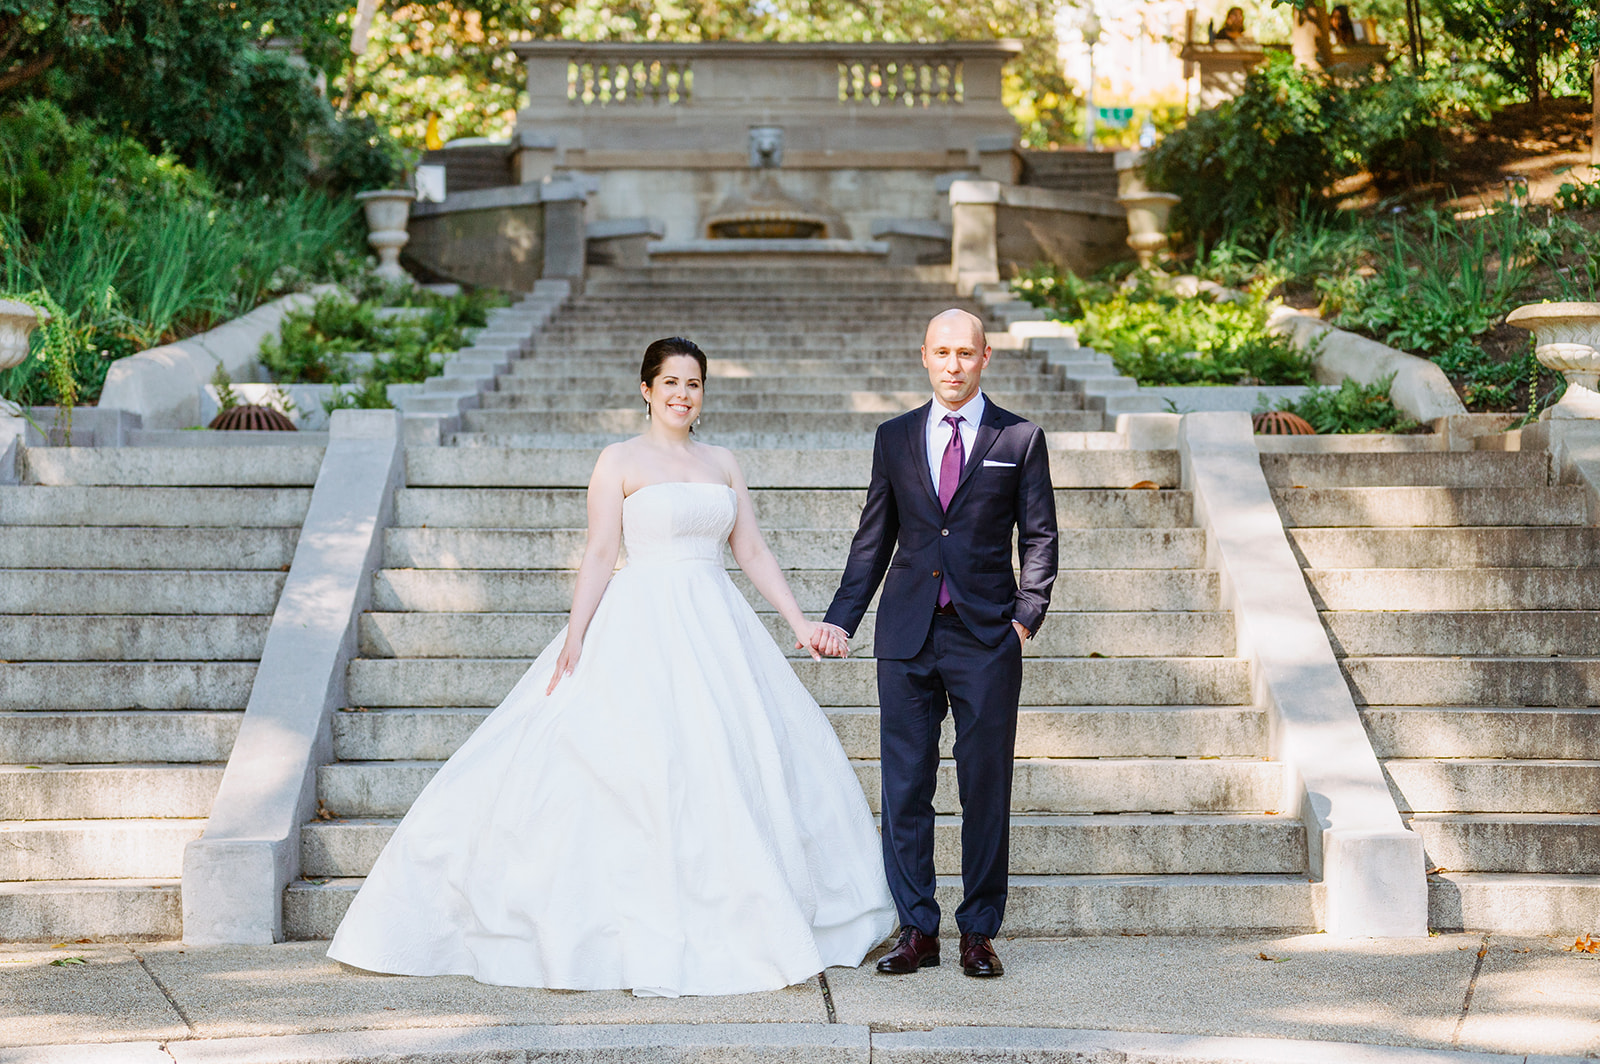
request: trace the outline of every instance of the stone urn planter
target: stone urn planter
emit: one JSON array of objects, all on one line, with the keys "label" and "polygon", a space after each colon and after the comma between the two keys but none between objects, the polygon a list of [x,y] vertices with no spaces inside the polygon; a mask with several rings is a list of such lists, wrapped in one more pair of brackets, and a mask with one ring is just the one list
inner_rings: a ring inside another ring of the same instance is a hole
[{"label": "stone urn planter", "polygon": [[390,189],[361,192],[354,197],[362,204],[369,231],[368,242],[378,254],[379,264],[374,272],[378,277],[391,281],[410,280],[409,274],[400,267],[398,260],[400,251],[410,238],[407,230],[410,206],[417,194],[409,189]]},{"label": "stone urn planter", "polygon": [[1168,223],[1171,209],[1181,200],[1176,194],[1142,191],[1131,195],[1119,196],[1118,200],[1127,212],[1130,233],[1126,243],[1138,256],[1141,270],[1153,270],[1157,256],[1168,246]]},{"label": "stone urn planter", "polygon": [[[17,300],[0,299],[0,370],[7,370],[19,365],[28,357],[30,335],[36,327],[48,323],[50,317],[49,313]],[[0,396],[0,416],[18,416],[21,411],[20,407]]]},{"label": "stone urn planter", "polygon": [[1540,419],[1600,419],[1600,393],[1596,390],[1600,375],[1600,303],[1565,302],[1523,305],[1507,315],[1507,323],[1533,332],[1536,344],[1536,357],[1541,364],[1562,374],[1569,385],[1561,401],[1544,411]]}]

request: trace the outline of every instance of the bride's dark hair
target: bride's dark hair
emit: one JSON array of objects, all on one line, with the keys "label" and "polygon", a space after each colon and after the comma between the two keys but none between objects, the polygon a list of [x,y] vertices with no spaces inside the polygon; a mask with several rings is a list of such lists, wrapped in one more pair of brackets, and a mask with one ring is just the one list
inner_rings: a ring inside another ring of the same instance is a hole
[{"label": "bride's dark hair", "polygon": [[668,358],[679,355],[687,355],[694,358],[698,364],[703,385],[706,377],[708,364],[706,355],[695,343],[685,338],[675,336],[654,341],[646,349],[640,371],[641,382],[648,386],[653,386],[653,381],[660,372],[663,364]]}]

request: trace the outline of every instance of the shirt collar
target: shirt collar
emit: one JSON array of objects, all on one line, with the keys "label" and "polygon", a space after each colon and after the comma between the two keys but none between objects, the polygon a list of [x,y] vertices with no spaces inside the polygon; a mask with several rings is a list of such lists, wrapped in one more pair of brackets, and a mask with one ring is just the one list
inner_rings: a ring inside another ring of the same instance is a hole
[{"label": "shirt collar", "polygon": [[975,425],[979,425],[987,402],[980,388],[966,404],[958,411],[952,411],[942,403],[936,395],[933,399],[933,407],[930,412],[935,425],[941,423],[944,417],[954,415]]}]

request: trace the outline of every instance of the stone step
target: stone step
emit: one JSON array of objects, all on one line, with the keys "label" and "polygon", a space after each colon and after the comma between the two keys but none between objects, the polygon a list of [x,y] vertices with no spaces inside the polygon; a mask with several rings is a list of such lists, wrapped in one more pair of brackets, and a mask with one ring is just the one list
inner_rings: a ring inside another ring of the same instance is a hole
[{"label": "stone step", "polygon": [[1319,609],[1327,611],[1589,611],[1600,610],[1600,569],[1494,568],[1445,570],[1419,569],[1308,569],[1303,572]]},{"label": "stone step", "polygon": [[1525,488],[1552,484],[1548,451],[1301,454],[1262,454],[1261,467],[1271,487],[1336,488],[1379,486],[1495,488]]},{"label": "stone step", "polygon": [[33,765],[0,765],[0,821],[73,819],[206,818],[223,774],[224,765],[139,764],[71,765],[44,763]]},{"label": "stone step", "polygon": [[1404,611],[1343,610],[1326,612],[1321,615],[1337,653],[1350,656],[1408,655],[1463,655],[1506,654],[1536,656],[1581,656],[1595,650],[1595,633],[1600,631],[1600,610],[1478,610],[1434,612]]},{"label": "stone step", "polygon": [[[1105,874],[1114,875],[1183,874],[1292,874],[1306,871],[1306,854],[1303,824],[1292,817],[1238,814],[1203,815],[1120,814],[1075,816],[1020,814],[1010,818],[1010,870],[1013,875]],[[395,817],[310,822],[301,831],[301,870],[306,877],[366,877],[399,822]],[[940,874],[960,875],[960,816],[942,815],[935,822],[935,867]]]},{"label": "stone step", "polygon": [[[487,409],[467,410],[462,418],[464,431],[510,433],[580,433],[585,432],[642,433],[649,425],[643,407],[594,411],[552,411]],[[800,434],[871,433],[887,418],[883,413],[867,412],[828,413],[767,411],[763,412],[733,412],[703,415],[701,429],[709,434],[713,417],[718,433]],[[1101,431],[1105,418],[1098,412],[1078,410],[1036,411],[1032,420],[1047,432]]]},{"label": "stone step", "polygon": [[325,451],[321,445],[277,445],[266,452],[257,447],[208,446],[147,448],[143,447],[57,447],[29,449],[27,460],[27,482],[50,485],[155,487],[160,486],[191,486],[265,487],[311,486],[315,481]]},{"label": "stone step", "polygon": [[[0,525],[197,527],[214,528],[301,528],[310,499],[310,488],[76,487],[0,486]],[[177,448],[151,448],[151,451],[177,451]]]},{"label": "stone step", "polygon": [[0,664],[0,710],[243,709],[248,701],[257,666],[255,662],[28,662]]},{"label": "stone step", "polygon": [[[707,401],[736,396],[837,396],[842,408],[851,394],[920,393],[927,402],[929,385],[927,373],[917,367],[883,368],[862,375],[748,376],[719,376],[708,386]],[[555,369],[548,364],[536,365],[530,360],[520,360],[512,364],[512,372],[496,380],[499,393],[544,394],[593,394],[605,397],[599,406],[614,405],[638,395],[638,367],[611,366],[602,368],[589,364],[570,370]],[[982,376],[986,393],[1026,398],[1041,395],[1068,395],[1061,377],[1031,369],[1017,373],[987,372]]]},{"label": "stone step", "polygon": [[[1323,926],[1321,888],[1302,875],[1050,876],[1011,876],[1004,931],[1015,936],[1068,936],[1130,934],[1291,934],[1312,932]],[[291,883],[284,897],[285,936],[293,940],[330,939],[362,881],[350,877],[313,882],[304,880]],[[945,913],[953,913],[961,902],[962,889],[959,877],[939,877],[937,898]]]},{"label": "stone step", "polygon": [[[1250,706],[1121,706],[1023,707],[1019,711],[1016,744],[1016,756],[1053,758],[1084,757],[1252,757],[1266,752],[1267,720],[1265,712]],[[335,757],[347,761],[446,760],[487,717],[490,708],[400,708],[338,712],[332,719]],[[871,760],[879,756],[880,711],[874,706],[832,708],[826,713],[848,757]],[[941,756],[950,757],[954,739],[953,719],[947,714],[942,731]]]},{"label": "stone step", "polygon": [[27,525],[10,528],[0,540],[0,569],[58,569],[286,570],[292,559],[299,530],[286,528],[199,528],[93,527]]},{"label": "stone step", "polygon": [[162,570],[40,570],[9,570],[0,582],[0,614],[99,615],[117,614],[134,615],[270,615],[275,608],[286,576],[281,572]]},{"label": "stone step", "polygon": [[[681,322],[683,329],[710,356],[723,355],[738,356],[750,351],[779,356],[790,353],[824,356],[834,353],[858,351],[872,353],[892,349],[902,357],[918,358],[922,339],[922,323],[909,323],[902,319],[884,318],[862,323],[860,331],[836,328],[813,331],[796,329],[781,320],[763,321],[752,316],[713,321],[705,319]],[[661,337],[658,330],[614,322],[606,326],[586,319],[561,319],[537,336],[534,346],[540,353],[574,348],[624,356],[638,352],[638,361],[650,343]]]},{"label": "stone step", "polygon": [[191,763],[227,761],[242,720],[242,712],[130,710],[122,711],[0,712],[0,763],[35,764],[46,762],[69,764],[107,764],[121,761]]},{"label": "stone step", "polygon": [[[4,616],[0,621],[5,631],[2,653],[10,661],[253,661],[260,657],[271,618],[267,615],[226,615],[186,616],[162,615],[80,615],[38,614]],[[6,574],[4,579],[10,581],[16,574]]]},{"label": "stone step", "polygon": [[204,820],[81,820],[0,821],[0,881],[91,880],[181,877],[184,845],[203,834]]},{"label": "stone step", "polygon": [[1388,759],[1382,763],[1401,812],[1561,813],[1591,815],[1600,809],[1600,760],[1446,758]]},{"label": "stone step", "polygon": [[1467,931],[1567,937],[1594,927],[1596,911],[1600,911],[1600,876],[1452,872],[1429,876],[1429,928],[1443,932]]},{"label": "stone step", "polygon": [[[578,566],[587,542],[587,531],[563,523],[547,528],[515,529],[455,528],[428,523],[428,527],[400,527],[386,530],[383,565],[393,568],[455,568],[478,569],[511,568],[535,559],[544,564]],[[1204,565],[1204,531],[1197,529],[1068,528],[1059,532],[1060,557],[1068,572],[1086,569],[1194,569]],[[756,506],[766,540],[781,565],[791,568],[822,568],[847,556],[859,510],[852,499],[827,500],[844,505],[819,506],[809,513],[802,500],[764,500]],[[725,563],[732,565],[732,554],[724,549]],[[556,523],[571,515],[554,514]]]},{"label": "stone step", "polygon": [[177,879],[103,879],[31,882],[0,882],[0,941],[18,942],[105,941],[116,942],[177,940],[182,936],[181,885]]},{"label": "stone step", "polygon": [[1544,527],[1478,527],[1444,528],[1305,528],[1288,530],[1289,537],[1303,566],[1319,569],[1362,568],[1458,569],[1480,567],[1507,568],[1557,567],[1564,568],[1600,566],[1600,528],[1568,526]]},{"label": "stone step", "polygon": [[1467,706],[1457,707],[1370,706],[1361,710],[1376,754],[1381,758],[1493,758],[1584,759],[1600,749],[1600,707],[1555,708]]},{"label": "stone step", "polygon": [[[411,487],[551,487],[585,488],[599,453],[598,449],[575,449],[530,453],[525,449],[481,447],[462,448],[426,447],[406,450],[407,484]],[[752,491],[792,488],[854,488],[864,492],[870,477],[871,447],[858,450],[839,450],[820,455],[813,451],[745,451],[736,455]],[[1117,450],[1052,451],[1049,456],[1052,484],[1057,488],[1126,488],[1146,480],[1165,488],[1176,488],[1180,481],[1178,452]],[[1188,492],[1161,492],[1162,499],[1191,500]],[[1181,526],[1192,524],[1192,511],[1185,508]]]},{"label": "stone step", "polygon": [[[928,387],[928,373],[913,356],[897,354],[881,357],[749,357],[708,359],[706,386],[708,394],[716,389],[718,381],[725,378],[750,378],[765,380],[781,377],[798,378],[818,377],[852,383],[856,389],[873,387],[860,383],[860,378],[889,377],[898,383],[897,391]],[[617,381],[630,380],[637,388],[639,361],[632,355],[617,356],[564,351],[558,356],[532,356],[514,361],[510,375],[544,378],[567,375],[610,376]],[[1002,361],[993,361],[983,374],[984,385],[998,391],[1012,391],[1013,381],[1044,377],[1060,380],[1040,355],[1007,354]]]},{"label": "stone step", "polygon": [[1589,707],[1600,705],[1600,658],[1503,657],[1398,657],[1346,658],[1342,664],[1358,705],[1514,706]]},{"label": "stone step", "polygon": [[[696,433],[696,440],[736,451],[762,450],[783,451],[806,450],[828,454],[871,449],[875,439],[874,433],[801,433],[725,432],[714,429]],[[639,434],[630,432],[458,432],[444,433],[442,443],[451,448],[485,447],[526,451],[535,450],[597,449],[634,439]],[[1045,433],[1046,447],[1053,451],[1092,451],[1109,449],[1125,441],[1114,432],[1098,428],[1084,431]]]},{"label": "stone step", "polygon": [[1587,502],[1581,487],[1547,487],[1534,491],[1524,488],[1367,487],[1343,488],[1276,489],[1273,493],[1285,526],[1302,527],[1512,526],[1583,525],[1587,520]]},{"label": "stone step", "polygon": [[1600,875],[1600,816],[1539,813],[1501,813],[1447,814],[1413,814],[1407,822],[1423,839],[1429,866],[1455,872],[1511,872],[1520,873]]},{"label": "stone step", "polygon": [[[1230,658],[1043,658],[1033,660],[1023,674],[1021,702],[1033,705],[1242,705],[1250,703],[1248,662]],[[354,706],[497,706],[532,662],[515,659],[360,659],[350,662],[347,699]],[[875,661],[855,658],[839,661],[796,660],[791,665],[820,705],[851,706],[876,702]]]},{"label": "stone step", "polygon": [[[1231,613],[1221,611],[1068,613],[1053,609],[1044,627],[1023,646],[1026,657],[1141,657],[1158,656],[1209,657],[1230,656],[1234,651],[1234,627]],[[368,612],[360,620],[360,653],[367,657],[391,658],[506,657],[533,658],[558,635],[569,619],[566,612],[552,611],[540,613],[422,613]],[[792,634],[787,623],[763,601],[753,603],[773,640],[792,658],[809,654],[792,647]],[[871,657],[877,614],[866,615],[851,642],[851,653]]]},{"label": "stone step", "polygon": [[[547,612],[570,609],[576,570],[445,570],[383,569],[375,573],[371,609],[386,612]],[[1220,590],[1215,570],[1079,570],[1068,580],[1058,580],[1052,592],[1052,612],[1218,611]],[[834,597],[842,574],[841,570],[794,570],[784,573],[801,609],[814,615],[825,611]],[[757,594],[743,573],[731,573],[734,582],[748,600]]]},{"label": "stone step", "polygon": [[[406,488],[397,494],[395,525],[408,528],[507,529],[583,528],[583,492],[537,488]],[[1059,489],[1056,494],[1056,519],[1060,530],[1153,530],[1191,532],[1192,496],[1185,492],[1107,488]],[[756,492],[762,511],[805,529],[855,530],[865,493],[790,489],[768,496]]]},{"label": "stone step", "polygon": [[[1014,813],[1278,813],[1284,791],[1283,765],[1256,759],[1039,759],[1016,760],[1011,808]],[[402,817],[441,765],[435,761],[386,761],[382,762],[336,762],[318,768],[317,793],[323,808],[338,817]],[[941,761],[933,803],[937,813],[960,813],[954,761]],[[880,789],[879,764],[874,760],[852,761],[870,807],[877,813]]]},{"label": "stone step", "polygon": [[[770,411],[794,413],[869,412],[887,416],[908,412],[928,402],[928,394],[911,391],[856,391],[841,392],[783,393],[739,392],[706,396],[703,413],[708,419],[725,413]],[[616,389],[584,391],[555,391],[545,388],[534,390],[524,388],[485,393],[482,400],[482,409],[503,410],[589,412],[616,407],[619,397]],[[1036,422],[1035,413],[1083,410],[1082,396],[1069,391],[1035,391],[986,396],[999,405]],[[533,382],[527,377],[518,382]]]}]

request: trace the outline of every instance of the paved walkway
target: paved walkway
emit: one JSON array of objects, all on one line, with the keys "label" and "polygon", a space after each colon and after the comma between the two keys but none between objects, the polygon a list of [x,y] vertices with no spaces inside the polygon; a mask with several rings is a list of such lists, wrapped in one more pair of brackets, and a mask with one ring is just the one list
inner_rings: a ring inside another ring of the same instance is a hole
[{"label": "paved walkway", "polygon": [[825,979],[778,992],[721,998],[636,999],[623,992],[559,992],[483,986],[463,977],[405,978],[363,974],[324,958],[325,943],[193,948],[177,943],[0,945],[0,1048],[0,1064],[165,1064],[207,1061],[511,1060],[700,1061],[1072,1061],[1087,1064],[1144,1061],[1399,1061],[1600,1058],[1600,955],[1563,950],[1572,940],[1448,934],[1419,940],[1341,941],[1315,935],[1275,939],[1130,937],[1002,942],[1008,975],[993,981],[966,980],[952,962],[955,942],[946,943],[946,965],[905,978],[877,977],[870,968],[829,970]]}]

